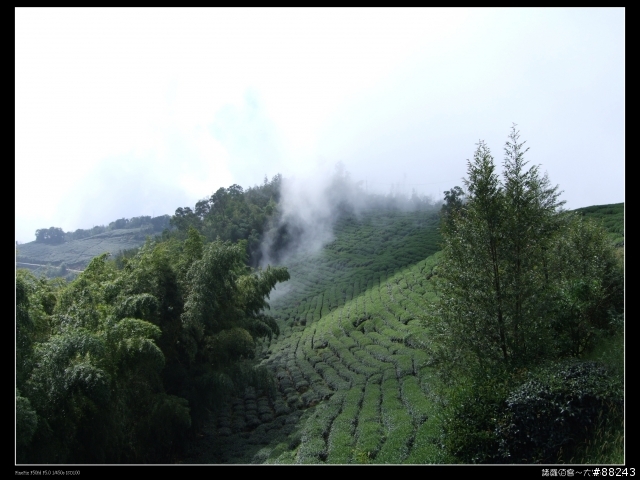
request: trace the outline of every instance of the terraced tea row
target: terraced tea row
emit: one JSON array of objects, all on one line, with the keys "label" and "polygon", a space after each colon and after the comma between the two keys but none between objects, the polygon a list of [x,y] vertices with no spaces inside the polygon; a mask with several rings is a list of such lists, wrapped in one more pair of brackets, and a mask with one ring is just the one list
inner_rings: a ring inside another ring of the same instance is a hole
[{"label": "terraced tea row", "polygon": [[399,270],[426,258],[438,250],[439,236],[437,230],[438,215],[433,212],[389,212],[382,211],[369,213],[360,218],[354,216],[341,219],[335,226],[336,239],[315,255],[301,254],[288,260],[287,265],[292,279],[282,288],[286,294],[276,293],[271,303],[272,311],[281,322],[286,336],[288,326],[303,325],[317,321],[325,314],[334,310],[372,286],[374,280],[382,281]]},{"label": "terraced tea row", "polygon": [[109,252],[114,255],[121,251],[138,247],[144,244],[146,237],[154,234],[147,229],[141,228],[121,229],[113,230],[89,237],[64,243],[60,245],[51,245],[43,243],[33,242],[19,245],[16,260],[20,262],[59,265],[63,263],[70,267],[82,269],[95,257],[105,252]]},{"label": "terraced tea row", "polygon": [[437,217],[431,212],[375,212],[363,217],[342,219],[336,226],[336,238],[319,253],[295,258],[287,263],[291,276],[285,293],[276,293],[271,310],[280,327],[280,335],[262,343],[258,352],[264,366],[272,372],[277,384],[276,395],[269,396],[248,391],[243,398],[234,399],[212,423],[213,437],[220,439],[215,448],[221,455],[214,460],[241,463],[395,463],[404,461],[418,463],[433,461],[436,449],[434,441],[435,430],[428,390],[430,372],[424,347],[429,339],[420,320],[428,302],[435,298],[429,280],[436,261],[434,256],[424,259],[437,250]]},{"label": "terraced tea row", "polygon": [[271,346],[272,353],[263,363],[271,369],[279,380],[280,389],[290,406],[310,407],[322,401],[301,427],[300,444],[292,449],[285,449],[284,444],[275,449],[277,456],[270,455],[266,461],[274,463],[396,463],[401,462],[422,463],[434,460],[436,454],[435,435],[437,430],[432,417],[433,401],[429,396],[430,367],[423,347],[429,339],[419,316],[433,294],[425,277],[435,264],[435,258],[431,257],[381,282],[376,281],[361,294],[302,330],[292,330],[289,335]]},{"label": "terraced tea row", "polygon": [[[437,426],[433,417],[433,400],[430,396],[429,385],[431,373],[424,347],[429,338],[418,316],[425,309],[432,292],[424,279],[435,263],[435,258],[431,257],[381,282],[377,281],[360,295],[305,328],[300,326],[291,327],[288,335],[264,343],[262,347],[263,363],[273,374],[277,383],[277,394],[271,397],[248,390],[243,398],[237,398],[218,415],[214,430],[216,435],[228,442],[221,452],[245,449],[244,458],[240,453],[237,462],[300,463],[417,463],[434,462],[438,453],[436,443]],[[425,290],[423,294],[414,293],[419,287]],[[252,456],[247,453],[261,446]]]}]

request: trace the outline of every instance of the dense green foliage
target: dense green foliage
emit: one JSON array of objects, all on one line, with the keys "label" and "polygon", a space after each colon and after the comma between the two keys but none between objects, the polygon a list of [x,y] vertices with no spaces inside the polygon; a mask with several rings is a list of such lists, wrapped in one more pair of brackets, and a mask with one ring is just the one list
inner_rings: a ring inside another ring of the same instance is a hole
[{"label": "dense green foliage", "polygon": [[[440,353],[450,357],[473,357],[474,365],[492,365],[499,361],[525,362],[542,354],[541,349],[548,345],[550,337],[543,331],[549,311],[545,301],[541,300],[548,292],[546,279],[549,275],[549,251],[560,221],[555,214],[559,207],[557,190],[550,187],[546,178],[539,178],[536,166],[524,172],[525,163],[514,132],[505,163],[504,183],[499,181],[490,152],[484,143],[479,143],[473,161],[468,163],[467,193],[465,207],[448,213],[443,224],[444,245],[440,277],[440,303],[434,310],[436,324],[443,329],[442,335],[447,341]],[[465,366],[472,364],[468,360],[454,363]]]},{"label": "dense green foliage", "polygon": [[[357,211],[338,200],[332,240],[319,251],[300,250],[285,257],[287,267],[251,271],[246,264],[259,261],[265,235],[276,235],[275,249],[288,249],[296,227],[283,222],[277,177],[260,187],[221,189],[194,209],[179,208],[172,220],[176,230],[112,260],[99,256],[71,283],[16,272],[16,445],[18,462],[165,462],[179,459],[186,463],[444,463],[601,461],[621,458],[623,360],[621,356],[623,287],[619,258],[611,247],[611,237],[593,223],[559,210],[555,189],[534,169],[525,170],[517,137],[511,137],[511,181],[500,182],[492,169],[490,153],[483,144],[478,151],[477,186],[448,190],[440,217],[426,206],[402,211],[392,202],[372,202]],[[500,303],[496,300],[495,271],[500,278]],[[491,193],[485,202],[473,203],[480,192]],[[502,312],[502,325],[497,320],[497,304]],[[487,241],[496,248],[482,250]]]},{"label": "dense green foliage", "polygon": [[[153,237],[161,233],[164,240],[173,238],[185,240],[189,228],[193,227],[209,241],[219,239],[234,242],[245,240],[247,263],[253,267],[269,261],[280,261],[282,255],[304,246],[305,241],[300,238],[304,230],[295,220],[285,216],[281,202],[283,179],[277,174],[270,182],[265,178],[263,185],[244,189],[237,185],[218,189],[211,197],[198,201],[193,209],[189,207],[178,208],[173,216],[121,218],[112,222],[107,226],[96,226],[89,230],[80,229],[65,233],[53,227],[39,231],[48,234],[49,230],[61,233],[57,242],[39,241],[17,245],[17,261],[20,267],[29,269],[36,275],[44,274],[49,277],[64,277],[71,281],[95,256],[105,252],[111,253],[119,265],[124,258],[133,256],[149,235]],[[327,203],[325,207],[331,211],[332,220],[323,227],[331,228],[333,220],[354,214],[354,208],[379,211],[427,211],[434,208],[428,198],[418,197],[415,193],[409,198],[398,195],[384,195],[367,194],[339,165],[323,193]]]},{"label": "dense green foliage", "polygon": [[95,258],[78,278],[67,285],[34,277],[26,271],[16,272],[16,362],[17,462],[22,463],[135,463],[164,461],[183,447],[185,437],[192,427],[197,429],[208,411],[231,389],[246,380],[236,373],[243,360],[253,356],[255,340],[278,330],[275,322],[263,312],[266,297],[277,282],[288,279],[286,268],[270,268],[252,274],[245,265],[244,246],[217,242],[205,245],[193,229],[185,242],[148,243],[119,270],[104,254]]},{"label": "dense green foliage", "polygon": [[[502,457],[495,418],[508,418],[502,404],[529,379],[527,371],[497,371],[485,381],[460,383],[453,388],[442,384],[441,367],[428,352],[436,350],[437,331],[423,325],[431,304],[437,299],[434,283],[442,269],[437,252],[441,239],[434,214],[418,211],[404,213],[380,209],[358,216],[345,216],[335,224],[335,239],[316,254],[302,253],[288,259],[291,281],[276,290],[271,303],[281,334],[258,344],[258,356],[276,378],[278,391],[275,397],[250,389],[231,398],[205,428],[206,435],[184,462],[207,463],[466,463],[489,461],[489,454],[501,461],[511,461]],[[595,460],[574,444],[563,445],[564,451]],[[455,455],[457,445],[470,455]],[[615,415],[605,413],[603,417],[616,422]],[[596,342],[603,347],[608,337]],[[536,378],[544,378],[543,370]],[[619,397],[619,388],[612,392]]]},{"label": "dense green foliage", "polygon": [[[436,284],[438,299],[430,310],[428,326],[435,331],[438,340],[433,351],[448,388],[449,404],[444,424],[445,444],[453,458],[465,462],[529,462],[554,460],[561,449],[593,432],[588,427],[600,414],[621,415],[622,388],[614,373],[596,365],[579,364],[566,368],[556,363],[563,359],[584,357],[599,343],[622,329],[623,299],[623,274],[613,245],[605,231],[588,219],[561,211],[556,187],[551,187],[546,176],[540,176],[537,167],[525,168],[524,153],[514,126],[505,148],[504,181],[499,181],[489,149],[481,141],[469,166],[464,205],[445,210],[442,224],[443,248]],[[524,380],[523,373],[536,371],[540,381]],[[568,381],[574,373],[583,381]],[[574,396],[590,403],[573,402]],[[594,391],[596,382],[604,389]],[[539,372],[550,361],[552,366]]]},{"label": "dense green foliage", "polygon": [[211,197],[198,201],[193,210],[189,207],[179,207],[171,219],[171,224],[178,229],[178,237],[186,235],[190,227],[194,228],[210,241],[218,239],[234,242],[241,240],[246,240],[246,252],[252,265],[258,265],[261,258],[260,246],[265,229],[274,222],[273,218],[276,213],[278,203],[280,199],[281,176],[276,174],[270,182],[265,178],[264,185],[249,188],[245,191],[241,186],[235,184],[227,188],[219,188]]},{"label": "dense green foliage", "polygon": [[594,362],[572,362],[556,364],[537,374],[537,378],[530,379],[510,392],[506,400],[506,406],[498,423],[496,435],[499,440],[500,456],[516,463],[529,463],[538,462],[551,463],[557,461],[560,448],[568,449],[575,445],[575,439],[583,436],[584,429],[591,428],[603,411],[622,412],[623,402],[621,393],[622,387],[620,380],[607,371],[604,365]]},{"label": "dense green foliage", "polygon": [[595,221],[607,231],[615,245],[618,247],[624,246],[624,203],[612,204],[586,207],[574,210],[576,214],[589,218]]},{"label": "dense green foliage", "polygon": [[277,174],[271,181],[245,190],[237,185],[219,189],[209,198],[197,202],[193,211],[190,207],[178,208],[173,216],[121,218],[112,222],[107,226],[95,226],[91,229],[79,229],[74,232],[64,232],[59,228],[41,229],[36,232],[37,241],[17,246],[17,260],[22,268],[29,268],[35,273],[50,276],[66,276],[72,278],[76,275],[68,275],[66,268],[82,270],[97,255],[108,252],[115,256],[118,263],[124,258],[133,256],[148,236],[155,236],[163,232],[165,240],[172,238],[184,241],[191,226],[203,235],[207,241],[220,240],[234,242],[244,239],[249,265],[257,266],[262,258],[261,243],[265,232],[271,229],[278,240],[274,248],[286,248],[287,227],[279,225],[280,213],[278,208],[282,177]]},{"label": "dense green foliage", "polygon": [[[238,185],[218,189],[211,197],[198,201],[193,210],[189,207],[178,208],[170,222],[178,230],[172,234],[178,238],[184,238],[189,228],[194,228],[209,241],[219,239],[234,242],[244,239],[249,265],[256,266],[266,259],[282,261],[283,255],[299,249],[306,250],[302,237],[305,229],[297,220],[285,215],[281,199],[284,179],[277,174],[270,182],[265,178],[263,185],[255,186],[245,190]],[[342,165],[338,164],[335,172],[323,192],[324,207],[331,212],[332,221],[326,226],[330,229],[333,222],[353,216],[356,211],[366,212],[371,211],[430,211],[434,206],[425,198],[420,198],[414,193],[411,198],[368,194],[362,190],[361,185],[352,181]]]},{"label": "dense green foliage", "polygon": [[35,234],[36,238],[36,242],[42,243],[55,244],[63,243],[65,240],[65,236],[63,231],[61,228],[51,227],[47,229],[40,229],[36,230]]},{"label": "dense green foliage", "polygon": [[385,209],[346,217],[336,223],[335,239],[317,253],[301,253],[291,258],[288,265],[292,280],[277,289],[270,304],[280,329],[280,335],[258,345],[259,358],[277,380],[276,396],[265,396],[251,390],[232,398],[217,414],[206,430],[206,441],[184,461],[199,463],[415,463],[439,461],[438,450],[439,432],[433,396],[429,392],[433,373],[427,365],[428,357],[423,348],[429,337],[421,325],[423,309],[434,294],[428,280],[436,261],[432,254],[439,246],[436,211],[393,212]]}]

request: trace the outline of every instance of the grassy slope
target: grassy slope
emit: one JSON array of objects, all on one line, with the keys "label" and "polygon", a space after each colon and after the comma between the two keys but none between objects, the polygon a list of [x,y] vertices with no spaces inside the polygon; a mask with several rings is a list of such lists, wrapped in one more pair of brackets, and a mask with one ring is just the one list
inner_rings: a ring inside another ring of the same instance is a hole
[{"label": "grassy slope", "polygon": [[249,388],[243,398],[235,398],[212,420],[205,442],[199,442],[186,461],[197,463],[388,463],[436,461],[435,447],[431,441],[436,425],[429,420],[432,404],[428,396],[429,372],[422,346],[427,339],[419,320],[427,301],[433,297],[428,278],[438,246],[437,219],[433,213],[416,212],[403,214],[379,212],[359,218],[344,219],[336,227],[336,239],[315,255],[304,255],[287,263],[292,274],[288,291],[272,301],[272,312],[280,324],[281,335],[262,345],[263,364],[277,377],[277,393],[273,397]]},{"label": "grassy slope", "polygon": [[[269,460],[276,462],[317,463],[358,463],[362,462],[391,463],[421,463],[437,461],[433,436],[437,430],[430,417],[433,407],[429,394],[430,373],[423,347],[428,340],[420,320],[428,301],[435,297],[428,280],[429,273],[435,262],[434,256],[392,274],[384,274],[372,279],[361,291],[355,281],[353,285],[354,296],[305,328],[296,329],[272,347],[272,354],[265,363],[271,366],[279,378],[290,379],[290,384],[303,393],[299,398],[303,405],[311,405],[326,398],[301,426],[300,446],[269,455]],[[290,391],[292,404],[298,403],[294,392]]]},{"label": "grassy slope", "polygon": [[[422,213],[392,214],[379,212],[360,219],[345,219],[335,226],[336,239],[316,255],[302,255],[289,261],[291,280],[272,301],[272,311],[281,326],[281,335],[261,346],[262,363],[275,374],[278,392],[273,396],[248,388],[243,398],[235,398],[210,424],[206,441],[198,443],[187,461],[197,463],[426,463],[439,461],[439,450],[436,445],[438,427],[433,416],[434,406],[429,388],[431,371],[423,348],[429,338],[420,322],[421,315],[435,296],[429,281],[431,270],[437,261],[438,236],[435,217]],[[612,234],[622,230],[623,217],[617,215],[623,205],[584,208],[586,216],[604,217],[604,225]]]},{"label": "grassy slope", "polygon": [[327,398],[300,427],[300,445],[286,449],[283,442],[267,459],[272,462],[330,463],[377,462],[397,463],[414,453],[413,461],[427,461],[428,449],[417,452],[426,440],[425,433],[429,430],[425,422],[430,406],[424,394],[427,387],[426,357],[420,348],[425,339],[420,323],[421,310],[432,296],[426,278],[435,261],[423,261],[438,250],[437,218],[428,213],[376,213],[359,220],[346,220],[337,226],[338,238],[316,257],[291,264],[292,282],[298,289],[273,302],[273,308],[283,327],[283,333],[265,363],[273,369],[278,377],[302,393],[298,401],[294,392],[289,389],[287,401],[307,407]]},{"label": "grassy slope", "polygon": [[[315,255],[302,255],[287,261],[292,279],[272,297],[272,313],[280,323],[281,335],[260,345],[262,362],[277,378],[277,392],[273,395],[248,387],[243,397],[235,398],[212,419],[202,441],[194,443],[185,463],[421,463],[438,461],[438,451],[434,443],[437,427],[432,416],[433,405],[429,390],[430,370],[422,347],[429,339],[419,319],[434,295],[429,282],[430,271],[438,259],[433,255],[438,249],[437,218],[426,212],[400,213],[376,212],[357,218],[346,218],[336,224],[334,241]],[[136,238],[134,230],[118,230],[55,247],[32,243],[19,246],[18,262],[81,265],[104,251],[115,252],[142,244],[145,238]],[[614,238],[623,237],[623,204],[582,208],[585,215],[601,219]]]},{"label": "grassy slope", "polygon": [[609,233],[613,242],[621,247],[624,243],[624,203],[593,206],[577,209],[574,211],[600,223]]},{"label": "grassy slope", "polygon": [[42,243],[32,242],[17,246],[18,253],[15,261],[26,263],[59,265],[64,263],[70,268],[83,269],[95,257],[105,252],[116,254],[120,251],[141,246],[145,242],[147,234],[145,230],[138,229],[121,229],[109,231],[94,236],[57,245],[50,245]]},{"label": "grassy slope", "polygon": [[339,303],[356,297],[382,275],[390,275],[403,268],[424,259],[438,250],[437,216],[432,212],[378,212],[369,214],[361,218],[351,217],[339,221],[335,228],[336,239],[315,255],[301,254],[286,262],[292,278],[284,287],[286,294],[274,298],[271,303],[275,316],[282,320],[282,327],[301,325],[317,320],[323,315],[335,309]]}]

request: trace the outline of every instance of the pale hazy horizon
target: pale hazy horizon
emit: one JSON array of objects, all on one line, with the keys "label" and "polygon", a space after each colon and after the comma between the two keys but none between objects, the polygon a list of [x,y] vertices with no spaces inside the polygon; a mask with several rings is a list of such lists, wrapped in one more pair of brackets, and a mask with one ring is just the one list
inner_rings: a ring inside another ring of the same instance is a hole
[{"label": "pale hazy horizon", "polygon": [[399,188],[441,200],[443,191],[461,183],[478,140],[486,140],[498,165],[503,161],[503,146],[514,122],[530,150],[525,157],[559,186],[568,209],[624,201],[625,8],[415,9],[224,9],[16,8],[16,34],[16,240],[25,243],[35,240],[35,229],[56,226],[66,231],[106,224],[118,218],[172,213],[235,183],[248,188],[279,173],[288,178],[322,178],[341,161],[354,180],[362,180],[370,191],[386,193]]}]

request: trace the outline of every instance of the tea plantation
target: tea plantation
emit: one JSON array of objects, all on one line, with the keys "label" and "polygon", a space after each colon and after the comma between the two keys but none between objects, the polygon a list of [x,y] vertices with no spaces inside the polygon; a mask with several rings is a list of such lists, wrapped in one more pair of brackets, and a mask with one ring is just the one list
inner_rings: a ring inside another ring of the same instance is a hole
[{"label": "tea plantation", "polygon": [[273,392],[256,391],[249,386],[243,398],[235,398],[209,423],[209,439],[197,443],[186,463],[427,463],[439,461],[435,441],[438,430],[432,415],[434,399],[430,396],[429,381],[431,372],[424,348],[429,338],[421,321],[426,302],[435,299],[429,281],[435,263],[438,246],[437,217],[433,212],[374,212],[359,218],[351,217],[341,220],[336,227],[335,240],[315,255],[301,254],[287,262],[291,277],[283,294],[276,290],[270,310],[278,320],[281,334],[261,346],[262,364],[268,367],[276,379]]},{"label": "tea plantation", "polygon": [[[261,364],[270,370],[276,380],[269,392],[248,387],[243,397],[235,397],[211,419],[200,440],[192,444],[184,463],[349,464],[418,464],[447,462],[442,449],[438,398],[434,390],[435,372],[427,353],[430,336],[422,320],[429,303],[437,298],[430,278],[438,271],[438,216],[431,212],[373,212],[361,217],[344,218],[336,224],[334,240],[316,254],[301,254],[286,261],[292,279],[272,292],[271,311],[279,323],[280,334],[260,346]],[[614,205],[612,212],[604,212],[607,229],[621,237],[623,216],[610,219],[623,205]],[[586,216],[601,213],[583,209]]]}]

